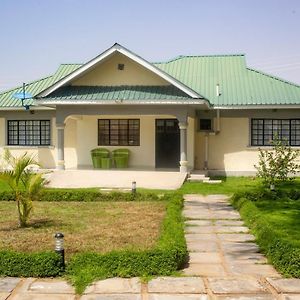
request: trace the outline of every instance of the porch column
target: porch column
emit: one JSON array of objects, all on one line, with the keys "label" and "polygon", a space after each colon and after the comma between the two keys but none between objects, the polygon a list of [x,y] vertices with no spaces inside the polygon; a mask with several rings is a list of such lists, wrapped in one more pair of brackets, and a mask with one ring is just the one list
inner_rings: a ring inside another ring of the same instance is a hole
[{"label": "porch column", "polygon": [[187,156],[187,122],[179,122],[180,136],[180,172],[187,172],[187,163],[188,165]]},{"label": "porch column", "polygon": [[60,170],[64,170],[65,169],[64,152],[64,132],[65,124],[56,124],[57,132],[57,166],[56,168]]}]

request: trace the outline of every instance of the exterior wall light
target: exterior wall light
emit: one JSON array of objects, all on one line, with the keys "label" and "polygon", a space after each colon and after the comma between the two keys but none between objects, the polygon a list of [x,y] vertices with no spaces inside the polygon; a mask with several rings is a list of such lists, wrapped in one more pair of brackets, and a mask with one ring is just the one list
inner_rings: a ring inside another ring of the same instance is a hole
[{"label": "exterior wall light", "polygon": [[55,241],[55,252],[59,254],[61,259],[60,264],[60,265],[64,270],[65,266],[65,261],[64,244],[64,237],[63,233],[57,233],[54,235]]}]

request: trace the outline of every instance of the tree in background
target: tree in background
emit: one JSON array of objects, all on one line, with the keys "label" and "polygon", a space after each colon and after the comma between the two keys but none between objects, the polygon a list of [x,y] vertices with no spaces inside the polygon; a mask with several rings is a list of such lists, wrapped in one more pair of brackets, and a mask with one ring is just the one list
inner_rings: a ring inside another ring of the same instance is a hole
[{"label": "tree in background", "polygon": [[275,183],[282,182],[295,179],[291,176],[299,172],[300,165],[296,162],[300,154],[299,150],[293,150],[286,142],[279,139],[276,135],[271,143],[272,147],[272,150],[267,150],[259,149],[259,164],[254,166],[257,170],[257,176],[261,178],[265,185],[269,186],[272,191],[275,187]]},{"label": "tree in background", "polygon": [[38,200],[39,198],[39,194],[43,188],[46,182],[45,181],[41,174],[37,174],[32,171],[32,167],[40,165],[35,161],[34,156],[28,155],[26,151],[22,156],[18,157],[13,157],[9,151],[10,150],[6,150],[3,157],[5,165],[5,169],[0,173],[0,179],[1,179],[8,183],[9,186],[13,192],[17,206],[19,219],[19,223],[20,227],[27,227],[30,215],[33,209],[33,201]]}]

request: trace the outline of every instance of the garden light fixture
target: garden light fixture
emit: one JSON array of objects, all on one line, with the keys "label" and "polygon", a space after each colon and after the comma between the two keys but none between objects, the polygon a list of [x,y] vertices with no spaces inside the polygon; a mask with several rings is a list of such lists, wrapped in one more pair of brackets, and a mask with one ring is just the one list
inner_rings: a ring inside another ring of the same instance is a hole
[{"label": "garden light fixture", "polygon": [[55,241],[55,252],[59,254],[61,258],[61,262],[60,263],[62,268],[66,267],[65,266],[64,251],[64,237],[63,233],[57,233],[54,235]]}]

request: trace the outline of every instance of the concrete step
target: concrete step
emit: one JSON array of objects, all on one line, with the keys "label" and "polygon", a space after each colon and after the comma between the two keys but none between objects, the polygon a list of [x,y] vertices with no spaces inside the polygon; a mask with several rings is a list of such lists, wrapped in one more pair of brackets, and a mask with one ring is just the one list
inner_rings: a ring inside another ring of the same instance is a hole
[{"label": "concrete step", "polygon": [[215,184],[219,184],[222,183],[222,180],[217,180],[205,179],[207,180],[203,180],[203,183]]}]

